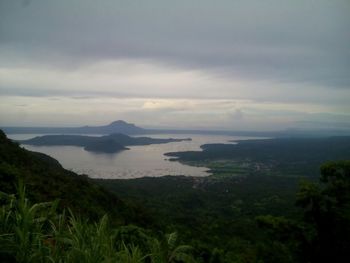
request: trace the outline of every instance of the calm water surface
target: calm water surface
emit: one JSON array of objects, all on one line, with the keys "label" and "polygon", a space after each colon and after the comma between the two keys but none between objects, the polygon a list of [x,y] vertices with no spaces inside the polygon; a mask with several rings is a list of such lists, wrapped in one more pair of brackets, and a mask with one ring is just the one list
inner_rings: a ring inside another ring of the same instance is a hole
[{"label": "calm water surface", "polygon": [[[80,174],[86,174],[92,178],[119,179],[136,178],[148,176],[155,177],[170,175],[201,176],[209,176],[208,168],[204,167],[195,167],[168,160],[164,153],[168,152],[187,151],[200,151],[200,145],[208,143],[227,143],[231,140],[253,139],[252,137],[234,136],[192,135],[194,134],[183,135],[175,134],[162,134],[158,135],[147,135],[147,137],[160,138],[192,138],[192,141],[175,142],[164,144],[156,144],[144,146],[127,146],[131,149],[114,154],[107,154],[87,152],[82,147],[68,146],[35,146],[23,145],[25,149],[44,153],[58,160],[64,168],[68,169]],[[9,138],[18,140],[32,138],[43,134],[10,134]]]}]

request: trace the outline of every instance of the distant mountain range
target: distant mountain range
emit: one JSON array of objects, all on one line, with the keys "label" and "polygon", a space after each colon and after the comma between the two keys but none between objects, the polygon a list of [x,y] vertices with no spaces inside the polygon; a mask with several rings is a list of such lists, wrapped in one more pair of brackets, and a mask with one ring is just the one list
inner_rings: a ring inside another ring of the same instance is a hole
[{"label": "distant mountain range", "polygon": [[145,133],[145,129],[135,126],[134,124],[128,123],[122,120],[118,120],[111,123],[107,125],[99,126],[93,126],[71,127],[5,127],[1,128],[5,133],[10,134],[29,134],[33,133],[33,134],[37,133],[48,134],[52,133],[61,134],[110,134],[114,133],[133,134],[141,134]]},{"label": "distant mountain range", "polygon": [[299,129],[290,129],[279,131],[247,131],[213,130],[173,129],[148,129],[142,128],[122,120],[117,120],[107,125],[99,126],[64,127],[0,127],[6,134],[107,134],[119,133],[128,135],[151,134],[193,134],[216,135],[246,136],[263,137],[307,137],[342,136],[350,136],[350,130],[338,129],[323,129],[313,130],[307,129],[303,130]]}]

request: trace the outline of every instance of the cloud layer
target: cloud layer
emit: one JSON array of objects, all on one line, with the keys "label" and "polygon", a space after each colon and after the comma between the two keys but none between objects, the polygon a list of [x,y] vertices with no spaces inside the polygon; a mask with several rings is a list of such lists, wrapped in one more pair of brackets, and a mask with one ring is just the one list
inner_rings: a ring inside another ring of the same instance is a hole
[{"label": "cloud layer", "polygon": [[[321,114],[326,122],[328,114],[342,116],[350,112],[348,100],[350,96],[350,35],[346,33],[350,27],[350,4],[349,0],[289,1],[175,1],[95,1],[91,0],[55,1],[34,0],[24,1],[2,0],[0,4],[0,97],[3,106],[0,115],[1,123],[10,125],[25,122],[29,125],[46,124],[54,125],[50,120],[51,111],[45,108],[46,103],[59,98],[64,108],[57,105],[55,116],[60,123],[72,123],[79,119],[91,124],[96,123],[102,115],[112,119],[125,118],[145,125],[149,122],[162,126],[195,126],[260,129],[290,127],[301,121],[314,121],[313,114]],[[118,109],[103,108],[109,100],[122,101]],[[94,107],[91,113],[78,109],[76,105],[84,108],[84,104],[75,101],[83,102]],[[30,105],[43,103],[36,109],[15,105]],[[228,108],[222,105],[223,100],[235,105]],[[184,116],[192,116],[189,122]],[[78,112],[82,117],[76,119]]]}]

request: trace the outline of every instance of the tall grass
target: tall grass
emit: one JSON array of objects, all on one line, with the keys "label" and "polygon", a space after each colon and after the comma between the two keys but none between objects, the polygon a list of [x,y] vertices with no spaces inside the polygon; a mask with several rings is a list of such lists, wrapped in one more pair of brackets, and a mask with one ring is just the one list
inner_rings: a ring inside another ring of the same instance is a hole
[{"label": "tall grass", "polygon": [[67,216],[65,212],[59,214],[56,209],[59,201],[31,204],[26,197],[24,184],[19,182],[16,196],[0,192],[0,262],[56,262],[60,263],[73,262],[96,263],[94,262],[147,263],[194,262],[190,246],[178,245],[177,233],[170,234],[159,240],[151,236],[147,236],[147,232],[141,233],[148,241],[141,247],[137,244],[139,236],[131,236],[132,232],[121,231],[123,227],[111,229],[107,215],[103,216],[98,223],[92,223],[87,219],[83,219],[69,210]]}]

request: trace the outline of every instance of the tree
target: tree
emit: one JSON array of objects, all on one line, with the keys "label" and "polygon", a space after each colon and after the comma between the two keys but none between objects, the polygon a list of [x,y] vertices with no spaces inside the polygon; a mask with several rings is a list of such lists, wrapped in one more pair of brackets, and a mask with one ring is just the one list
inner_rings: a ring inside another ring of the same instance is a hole
[{"label": "tree", "polygon": [[304,181],[301,185],[296,198],[296,205],[303,209],[303,216],[301,220],[293,220],[281,217],[267,216],[263,216],[257,217],[258,226],[265,229],[270,239],[265,242],[268,246],[267,250],[263,251],[265,254],[262,258],[266,258],[266,251],[269,252],[269,248],[274,247],[270,244],[276,244],[281,247],[280,251],[285,251],[285,256],[291,253],[296,262],[314,263],[323,262],[350,262],[350,254],[349,250],[350,246],[350,161],[336,161],[326,163],[320,167],[321,175],[319,183]]},{"label": "tree", "polygon": [[350,161],[338,161],[334,162],[329,162],[321,166],[321,176],[319,184],[311,183],[303,183],[297,197],[297,205],[303,208],[304,214],[304,223],[309,234],[308,243],[304,243],[303,254],[310,262],[349,262],[350,258],[349,247],[350,249]]}]

